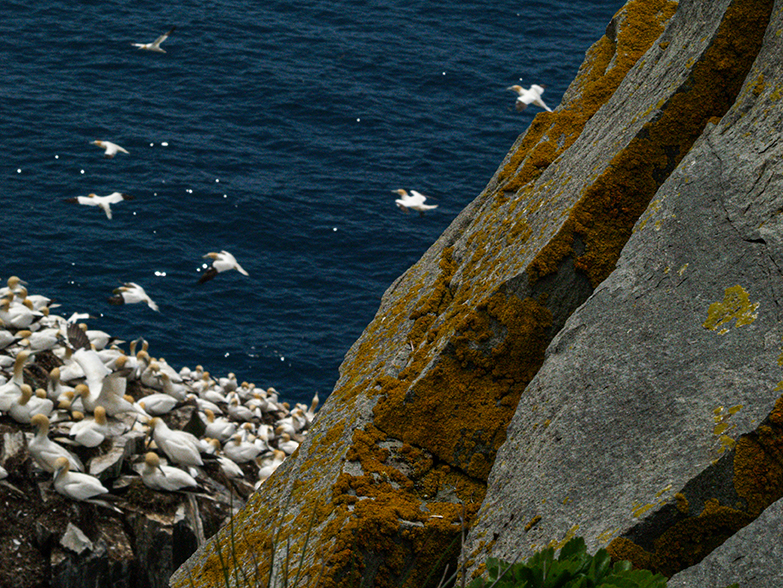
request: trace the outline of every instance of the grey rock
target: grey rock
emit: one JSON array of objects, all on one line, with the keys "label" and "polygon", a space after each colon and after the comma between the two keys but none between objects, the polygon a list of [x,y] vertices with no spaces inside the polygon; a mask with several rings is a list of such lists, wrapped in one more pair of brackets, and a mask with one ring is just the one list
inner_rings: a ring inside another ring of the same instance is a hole
[{"label": "grey rock", "polygon": [[753,522],[739,531],[709,555],[698,565],[676,574],[667,582],[667,588],[692,588],[715,587],[722,588],[729,583],[738,582],[742,588],[767,588],[783,585],[783,567],[774,563],[783,561],[783,501],[779,500],[767,509]]},{"label": "grey rock", "polygon": [[[548,545],[560,545],[572,535],[584,536],[591,551],[608,546],[611,554],[668,575],[694,565],[783,494],[783,480],[779,480],[775,441],[780,433],[780,402],[783,283],[780,214],[783,190],[783,144],[778,140],[783,114],[774,104],[781,74],[781,3],[777,2],[760,52],[732,109],[715,125],[710,126],[659,190],[635,227],[614,272],[570,318],[549,346],[544,364],[523,395],[490,476],[489,488],[466,549],[476,568],[486,557],[523,558]],[[781,574],[781,558],[763,557],[770,575]],[[720,586],[743,580],[734,570],[709,585]]]},{"label": "grey rock", "polygon": [[69,522],[65,532],[60,539],[60,545],[78,555],[82,555],[83,552],[87,551],[91,551],[94,549],[93,544],[85,534],[76,526],[73,523]]}]

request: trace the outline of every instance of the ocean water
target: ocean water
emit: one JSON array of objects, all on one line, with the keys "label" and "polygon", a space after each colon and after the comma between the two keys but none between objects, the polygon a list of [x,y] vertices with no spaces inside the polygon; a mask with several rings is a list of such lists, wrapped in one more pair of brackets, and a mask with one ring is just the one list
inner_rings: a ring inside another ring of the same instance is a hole
[{"label": "ocean water", "polygon": [[[547,84],[544,101],[555,109],[592,43],[599,38],[622,1],[565,0],[521,2],[361,1],[264,2],[205,0],[174,3],[106,0],[30,2],[4,0],[0,25],[0,146],[0,198],[3,222],[0,280],[15,273],[27,281],[30,292],[54,297],[61,306],[57,313],[90,312],[89,326],[129,341],[143,335],[150,343],[150,352],[177,367],[201,364],[215,376],[234,372],[239,379],[277,388],[289,401],[307,401],[317,390],[323,399],[333,388],[343,356],[375,314],[383,291],[424,253],[462,209],[481,192],[517,136],[527,128],[538,108],[515,112],[510,84]],[[207,251],[230,250],[250,275],[228,272],[203,285],[196,285]],[[110,306],[111,290],[127,281],[138,282],[160,306],[159,314],[143,305]],[[416,189],[431,197],[438,208],[424,216],[397,211],[391,189]],[[117,191],[136,197],[113,206],[112,221],[96,208],[68,204],[66,198]],[[158,53],[136,50],[131,42],[150,42],[173,26],[177,27]],[[111,140],[131,152],[107,160],[91,140]]]}]

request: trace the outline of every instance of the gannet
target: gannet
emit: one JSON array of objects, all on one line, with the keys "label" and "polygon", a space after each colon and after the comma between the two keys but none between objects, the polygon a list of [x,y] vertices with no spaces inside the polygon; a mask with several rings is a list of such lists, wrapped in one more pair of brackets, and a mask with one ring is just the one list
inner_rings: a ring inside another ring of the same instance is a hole
[{"label": "gannet", "polygon": [[168,457],[171,461],[181,465],[190,466],[202,466],[203,462],[200,455],[199,439],[188,433],[181,431],[172,430],[158,417],[154,417],[149,422],[149,427],[156,444]]},{"label": "gannet", "polygon": [[7,279],[7,286],[0,289],[0,296],[6,297],[9,294],[15,294],[18,290],[20,288],[20,284],[24,285],[28,284],[17,276],[13,275]]},{"label": "gannet", "polygon": [[155,393],[141,398],[138,402],[139,406],[152,416],[156,416],[170,412],[179,402],[176,398],[165,393]]},{"label": "gannet", "polygon": [[165,53],[165,51],[159,47],[174,31],[177,27],[172,27],[169,31],[159,37],[154,41],[150,43],[131,43],[131,45],[143,50]]},{"label": "gannet", "polygon": [[6,327],[10,327],[16,329],[27,329],[37,319],[43,316],[42,312],[33,310],[33,306],[31,302],[25,299],[22,303],[14,302],[8,297],[0,299],[0,320]]},{"label": "gannet", "polygon": [[112,220],[112,213],[110,205],[124,201],[133,199],[133,196],[124,193],[114,192],[106,196],[98,196],[92,192],[86,196],[81,196],[65,199],[66,202],[83,205],[92,206],[97,206],[104,211],[108,219]]},{"label": "gannet", "polygon": [[211,409],[206,409],[203,411],[207,418],[206,422],[204,423],[206,427],[204,435],[218,440],[222,442],[226,440],[236,433],[236,424],[224,418],[216,418],[214,413]]},{"label": "gannet", "polygon": [[26,340],[31,351],[36,352],[51,349],[63,341],[63,336],[59,327],[42,328],[34,333],[28,330],[17,331],[17,335]]},{"label": "gannet", "polygon": [[114,296],[109,299],[109,303],[118,305],[145,302],[152,310],[160,312],[158,306],[147,294],[141,286],[132,282],[124,284],[113,291]]},{"label": "gannet", "polygon": [[112,142],[108,141],[95,140],[90,143],[93,144],[105,150],[105,158],[112,158],[119,152],[129,154],[129,152],[120,146]]},{"label": "gannet", "polygon": [[54,481],[54,486],[56,491],[64,496],[73,500],[84,501],[101,494],[108,493],[108,489],[103,486],[97,478],[86,474],[78,473],[73,473],[69,471],[71,465],[68,459],[64,457],[60,457],[55,460]]},{"label": "gannet", "polygon": [[[102,361],[97,352],[91,349],[78,349],[73,353],[72,358],[82,369],[90,394],[91,400],[97,400],[102,390],[104,381],[112,372]],[[88,410],[92,411],[94,407],[84,403]]]},{"label": "gannet", "polygon": [[416,210],[422,215],[423,215],[425,211],[435,209],[439,205],[428,205],[424,204],[427,198],[426,196],[414,190],[410,190],[410,195],[405,189],[398,189],[391,192],[397,194],[401,197],[395,200],[396,205],[404,212],[407,213],[409,209]]},{"label": "gannet", "polygon": [[212,279],[219,273],[233,269],[246,276],[249,275],[239,264],[233,255],[225,250],[218,253],[214,252],[210,252],[202,257],[212,259],[213,263],[203,274],[197,282],[201,284]]},{"label": "gannet", "polygon": [[20,388],[20,396],[10,407],[8,411],[11,417],[17,422],[26,424],[31,422],[33,416],[39,414],[49,416],[53,409],[53,402],[46,397],[45,391],[41,391],[43,398],[37,395],[34,396],[32,389],[28,384],[22,384]]},{"label": "gannet", "polygon": [[282,438],[278,442],[278,448],[288,455],[293,454],[298,448],[300,443],[293,441],[288,433],[283,432],[280,437]]},{"label": "gannet", "polygon": [[236,434],[224,444],[223,450],[224,454],[230,459],[236,463],[243,463],[254,460],[260,454],[261,450],[251,442],[242,440],[241,434]]},{"label": "gannet", "polygon": [[110,430],[106,416],[106,411],[103,406],[97,405],[94,411],[94,418],[81,420],[73,425],[70,429],[69,436],[73,437],[75,442],[86,447],[96,447],[102,443],[107,436],[110,436]]},{"label": "gannet", "polygon": [[197,481],[188,473],[180,469],[171,466],[161,465],[160,458],[155,452],[148,452],[145,457],[145,462],[140,472],[144,484],[148,487],[154,490],[167,491],[171,492],[190,487],[197,487]]},{"label": "gannet", "polygon": [[549,112],[553,111],[545,104],[541,98],[545,88],[545,86],[534,84],[528,90],[518,85],[514,85],[506,89],[514,91],[518,94],[515,105],[517,111],[523,111],[532,103],[544,109]]},{"label": "gannet", "polygon": [[48,438],[49,420],[47,416],[40,414],[32,416],[31,424],[37,428],[35,435],[28,445],[28,449],[31,455],[41,468],[50,473],[54,472],[56,468],[56,460],[61,457],[66,458],[76,470],[83,471],[84,467],[79,458],[72,454],[64,448]]},{"label": "gannet", "polygon": [[259,483],[262,483],[282,464],[286,457],[285,451],[274,449],[272,457],[265,457],[262,461],[263,465],[259,464],[260,466],[258,474]]},{"label": "gannet", "polygon": [[239,398],[235,396],[230,401],[227,409],[230,416],[236,420],[239,420],[247,422],[253,421],[255,417],[254,412],[239,402]]},{"label": "gannet", "polygon": [[22,350],[17,355],[14,361],[14,365],[13,376],[11,380],[0,386],[0,411],[7,412],[11,407],[13,403],[17,401],[21,394],[21,387],[23,384],[23,372],[25,364],[30,355],[29,350]]}]

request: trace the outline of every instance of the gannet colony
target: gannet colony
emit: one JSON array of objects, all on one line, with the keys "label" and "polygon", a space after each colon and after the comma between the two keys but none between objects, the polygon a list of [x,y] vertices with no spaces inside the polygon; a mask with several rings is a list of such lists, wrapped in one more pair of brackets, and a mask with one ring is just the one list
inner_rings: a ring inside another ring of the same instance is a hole
[{"label": "gannet colony", "polygon": [[[55,305],[45,296],[29,294],[23,281],[12,275],[0,292],[0,480],[1,512],[34,507],[36,521],[16,521],[10,513],[5,522],[10,549],[24,551],[47,509],[78,518],[87,510],[95,520],[147,506],[155,510],[159,494],[163,504],[192,501],[195,495],[219,505],[238,507],[297,448],[313,420],[318,403],[317,393],[311,405],[283,403],[274,387],[263,389],[247,382],[238,382],[233,373],[217,379],[202,367],[174,369],[162,358],[155,358],[147,342],[141,338],[128,344],[87,326],[88,315],[74,314],[68,318],[54,314]],[[216,531],[198,523],[199,541]],[[0,559],[0,568],[13,565],[13,553]],[[232,512],[230,507],[222,512],[218,525]],[[84,529],[77,530],[92,545],[97,534],[89,541]],[[174,561],[190,555],[182,552]]]}]

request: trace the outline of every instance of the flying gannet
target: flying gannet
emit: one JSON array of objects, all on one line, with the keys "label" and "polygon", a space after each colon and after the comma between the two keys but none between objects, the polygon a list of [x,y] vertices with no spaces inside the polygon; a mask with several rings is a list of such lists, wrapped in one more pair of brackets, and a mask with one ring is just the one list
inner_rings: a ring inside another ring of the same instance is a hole
[{"label": "flying gannet", "polygon": [[392,190],[392,193],[398,194],[400,198],[395,200],[396,205],[404,212],[407,213],[409,209],[416,210],[422,215],[423,215],[425,211],[435,209],[439,205],[429,205],[425,204],[427,197],[420,193],[414,190],[410,190],[410,195],[405,189]]},{"label": "flying gannet", "polygon": [[97,206],[104,211],[108,219],[112,220],[112,213],[110,205],[135,198],[132,196],[124,193],[114,192],[106,196],[98,196],[92,193],[87,196],[81,196],[64,199],[70,203],[91,206]]},{"label": "flying gannet", "polygon": [[114,296],[109,298],[109,303],[117,305],[144,302],[153,310],[159,312],[158,306],[149,296],[141,286],[132,282],[124,284],[113,291]]},{"label": "flying gannet", "polygon": [[108,141],[95,140],[90,143],[93,144],[105,150],[104,154],[106,158],[112,158],[119,152],[129,154],[129,152],[120,146],[112,142]]},{"label": "flying gannet", "polygon": [[549,112],[553,111],[545,104],[541,98],[545,88],[545,86],[534,84],[528,90],[518,85],[514,85],[506,89],[514,91],[518,94],[515,105],[517,111],[524,111],[531,103],[544,109]]},{"label": "flying gannet", "polygon": [[172,27],[169,31],[160,36],[154,41],[150,43],[131,43],[131,45],[143,50],[165,53],[165,51],[160,46],[174,31],[177,27]]},{"label": "flying gannet", "polygon": [[212,264],[203,274],[198,281],[200,285],[212,279],[219,273],[233,269],[246,276],[249,275],[239,264],[233,255],[225,250],[218,253],[212,251],[202,257],[214,260]]}]

